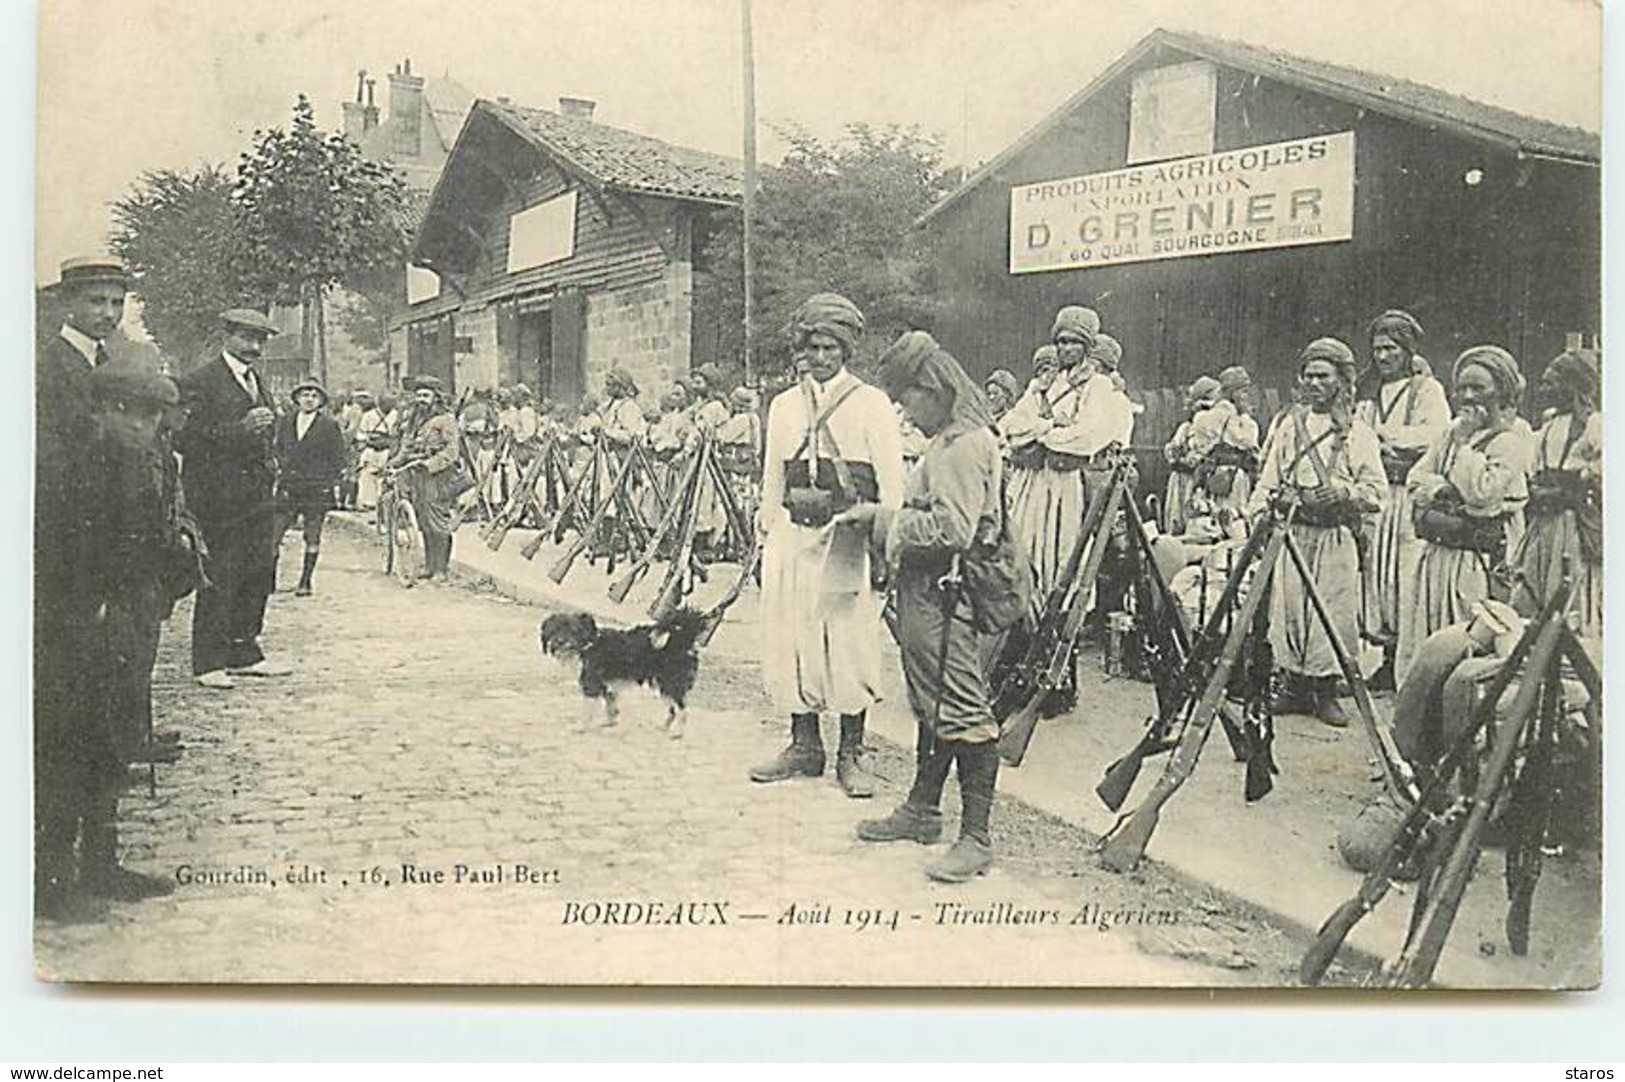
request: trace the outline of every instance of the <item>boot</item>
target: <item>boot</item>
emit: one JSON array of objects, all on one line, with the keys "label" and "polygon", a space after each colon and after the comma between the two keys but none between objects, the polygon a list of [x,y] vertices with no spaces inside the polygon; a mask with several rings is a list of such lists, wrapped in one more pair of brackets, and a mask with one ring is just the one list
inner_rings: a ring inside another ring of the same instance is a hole
[{"label": "boot", "polygon": [[927,845],[940,841],[942,831],[942,816],[939,808],[943,787],[954,758],[952,746],[936,739],[922,725],[917,751],[915,780],[906,800],[886,818],[861,822],[857,828],[857,836],[862,840],[873,842],[910,840]]},{"label": "boot", "polygon": [[1341,704],[1337,678],[1329,677],[1319,680],[1315,693],[1314,713],[1317,719],[1327,726],[1340,729],[1349,727],[1350,722],[1346,711]]},{"label": "boot", "polygon": [[1280,673],[1278,688],[1272,700],[1272,713],[1276,715],[1299,715],[1311,713],[1315,706],[1306,686],[1306,678],[1291,672]]},{"label": "boot", "polygon": [[952,747],[958,766],[962,805],[961,833],[959,839],[946,855],[926,869],[928,877],[939,882],[962,883],[985,873],[993,862],[990,832],[990,821],[999,763],[996,741],[974,744],[957,744]]},{"label": "boot", "polygon": [[303,558],[303,564],[301,577],[295,589],[295,596],[306,597],[311,596],[313,575],[319,555],[319,551],[305,551]]},{"label": "boot", "polygon": [[1384,658],[1382,664],[1373,674],[1368,683],[1369,690],[1376,692],[1392,692],[1397,690],[1397,685],[1394,666],[1395,662],[1395,647],[1392,643],[1383,645]]},{"label": "boot", "polygon": [[816,713],[792,714],[791,723],[791,744],[773,760],[751,769],[749,773],[751,780],[761,783],[772,783],[799,776],[817,777],[822,775],[825,767],[825,757],[819,725],[819,717]]},{"label": "boot", "polygon": [[[173,893],[175,888],[173,882],[122,868],[117,861],[117,828],[115,818],[99,818],[94,821],[87,818],[84,824],[81,845],[81,870],[79,887],[86,895],[118,901],[139,901]],[[116,793],[110,805],[116,814]]]},{"label": "boot", "polygon": [[854,799],[868,799],[874,795],[873,777],[861,764],[866,716],[864,712],[840,716],[840,740],[837,756],[837,780],[847,796]]}]

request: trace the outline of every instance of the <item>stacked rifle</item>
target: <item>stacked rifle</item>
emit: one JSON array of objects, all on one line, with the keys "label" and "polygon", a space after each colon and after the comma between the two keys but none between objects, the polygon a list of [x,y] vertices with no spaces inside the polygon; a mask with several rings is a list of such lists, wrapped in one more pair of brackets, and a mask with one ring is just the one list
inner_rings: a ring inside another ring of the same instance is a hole
[{"label": "stacked rifle", "polygon": [[[1244,794],[1248,801],[1260,799],[1273,787],[1273,720],[1270,715],[1270,673],[1273,667],[1267,636],[1267,603],[1274,568],[1284,556],[1295,567],[1318,623],[1327,636],[1392,795],[1407,800],[1416,793],[1409,766],[1397,752],[1390,730],[1379,722],[1367,688],[1350,651],[1337,632],[1289,526],[1296,504],[1287,498],[1275,503],[1255,528],[1231,566],[1220,598],[1198,632],[1189,635],[1181,624],[1183,614],[1163,584],[1160,593],[1171,618],[1156,648],[1177,660],[1178,664],[1157,666],[1166,673],[1158,688],[1158,710],[1140,741],[1126,755],[1108,767],[1096,793],[1113,812],[1123,806],[1146,759],[1167,752],[1170,760],[1141,803],[1118,821],[1101,845],[1100,864],[1116,873],[1132,870],[1140,862],[1165,805],[1192,774],[1216,719],[1224,728],[1236,758],[1247,764]],[[1142,563],[1156,569],[1142,544]]]},{"label": "stacked rifle", "polygon": [[[1591,712],[1600,709],[1600,674],[1567,624],[1565,617],[1574,586],[1567,576],[1537,619],[1530,622],[1465,726],[1438,761],[1423,766],[1421,784],[1410,800],[1393,840],[1355,894],[1329,916],[1300,965],[1299,979],[1307,985],[1318,985],[1354,926],[1383,900],[1394,882],[1420,869],[1407,935],[1399,955],[1386,969],[1381,980],[1390,987],[1419,988],[1430,983],[1483,846],[1492,814],[1498,813],[1507,838],[1505,875],[1509,902],[1505,928],[1510,949],[1520,957],[1528,952],[1533,899],[1557,796],[1553,762],[1562,733],[1564,662],[1588,693]],[[1520,682],[1503,721],[1496,722],[1496,713],[1516,678]],[[1488,736],[1488,753],[1480,763],[1480,741]]]},{"label": "stacked rifle", "polygon": [[619,604],[657,563],[665,561],[666,573],[650,613],[657,617],[680,606],[698,582],[706,580],[708,560],[730,560],[744,565],[747,577],[757,577],[759,561],[753,508],[743,504],[723,469],[714,439],[707,435],[661,470],[641,440],[623,448],[610,448],[602,440],[590,446],[573,469],[565,437],[552,432],[520,474],[503,507],[492,509],[482,535],[491,550],[500,550],[511,530],[529,520],[538,530],[520,554],[532,561],[549,541],[564,548],[548,570],[551,581],[562,583],[584,554],[591,564],[603,559],[613,580],[607,594]]}]

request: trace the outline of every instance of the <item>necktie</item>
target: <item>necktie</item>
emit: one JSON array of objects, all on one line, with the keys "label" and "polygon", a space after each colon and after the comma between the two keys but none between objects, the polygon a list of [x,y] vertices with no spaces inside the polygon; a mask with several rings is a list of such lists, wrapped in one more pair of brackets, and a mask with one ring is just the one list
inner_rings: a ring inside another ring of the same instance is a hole
[{"label": "necktie", "polygon": [[98,342],[96,348],[93,363],[93,367],[99,367],[108,362],[110,358],[104,344]]},{"label": "necktie", "polygon": [[245,389],[255,404],[258,404],[259,398],[257,381],[255,373],[252,368],[245,368],[243,374],[243,384]]}]

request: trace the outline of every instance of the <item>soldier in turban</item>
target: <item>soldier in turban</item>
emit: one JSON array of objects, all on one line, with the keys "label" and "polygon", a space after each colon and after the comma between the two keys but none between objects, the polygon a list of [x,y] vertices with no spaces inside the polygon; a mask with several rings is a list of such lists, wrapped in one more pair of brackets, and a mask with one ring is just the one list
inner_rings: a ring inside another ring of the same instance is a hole
[{"label": "soldier in turban", "polygon": [[[1344,648],[1352,655],[1359,640],[1359,534],[1369,517],[1381,509],[1387,491],[1376,437],[1369,427],[1351,416],[1356,367],[1352,350],[1338,339],[1322,338],[1309,343],[1300,356],[1300,401],[1278,419],[1265,449],[1259,480],[1248,509],[1252,516],[1262,515],[1276,499],[1289,499],[1298,505],[1290,528]],[[1271,647],[1284,676],[1274,709],[1279,713],[1311,713],[1328,726],[1346,728],[1349,719],[1338,698],[1340,669],[1334,649],[1308,601],[1306,588],[1294,565],[1284,553],[1274,570],[1269,614]]]},{"label": "soldier in turban", "polygon": [[1566,569],[1575,577],[1574,610],[1582,637],[1600,636],[1602,619],[1601,559],[1602,416],[1597,407],[1600,390],[1600,355],[1587,350],[1570,350],[1551,360],[1539,382],[1540,405],[1549,413],[1536,439],[1526,531],[1512,565],[1522,571],[1518,605],[1532,615],[1559,584]]},{"label": "soldier in turban", "polygon": [[903,494],[903,468],[899,427],[888,396],[854,376],[846,367],[864,325],[862,313],[848,299],[832,294],[817,294],[798,308],[790,327],[797,363],[807,374],[798,384],[774,397],[768,412],[759,523],[764,534],[762,608],[774,618],[764,622],[763,671],[769,693],[791,720],[791,743],[776,759],[751,771],[752,779],[761,783],[822,774],[825,764],[820,712],[840,715],[837,779],[849,797],[871,797],[874,788],[860,764],[867,710],[877,701],[881,684],[879,634],[883,598],[874,585],[866,529],[833,521],[834,515],[858,503],[896,509]]},{"label": "soldier in turban", "polygon": [[1513,355],[1498,346],[1478,346],[1465,351],[1454,365],[1453,380],[1458,407],[1456,417],[1410,471],[1407,484],[1422,548],[1401,613],[1395,668],[1396,679],[1402,683],[1420,644],[1436,630],[1468,619],[1475,605],[1491,597],[1492,573],[1515,547],[1521,535],[1535,440],[1529,425],[1517,413],[1524,394],[1524,380]]},{"label": "soldier in turban", "polygon": [[1372,679],[1377,688],[1395,687],[1394,667],[1400,617],[1422,549],[1413,525],[1413,509],[1406,483],[1410,470],[1450,423],[1450,407],[1442,384],[1418,368],[1423,330],[1417,319],[1404,310],[1391,309],[1374,318],[1367,327],[1374,379],[1366,380],[1367,392],[1357,406],[1357,415],[1377,433],[1388,484],[1388,499],[1375,524],[1364,567],[1363,615],[1365,636],[1384,649],[1384,665]]}]

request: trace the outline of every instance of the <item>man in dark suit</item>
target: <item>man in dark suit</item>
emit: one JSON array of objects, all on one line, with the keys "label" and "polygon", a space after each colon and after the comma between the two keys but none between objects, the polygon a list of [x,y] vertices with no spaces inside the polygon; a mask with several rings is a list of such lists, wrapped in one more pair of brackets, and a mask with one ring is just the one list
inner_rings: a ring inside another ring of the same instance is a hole
[{"label": "man in dark suit", "polygon": [[273,590],[275,573],[274,492],[276,473],[273,400],[255,370],[266,342],[277,330],[264,315],[251,309],[231,309],[221,314],[222,353],[178,380],[188,419],[177,440],[188,503],[201,528],[208,551],[208,585],[198,591],[193,620],[192,665],[198,685],[226,690],[236,686],[232,675],[283,676],[292,671],[266,657],[259,645],[267,598]]},{"label": "man in dark suit", "polygon": [[334,492],[344,473],[347,456],[347,441],[338,421],[327,412],[328,396],[319,382],[308,377],[289,393],[297,411],[282,415],[276,422],[274,443],[279,470],[276,526],[277,548],[296,517],[301,520],[304,545],[302,573],[294,595],[311,596],[313,575],[318,560],[325,514],[334,507]]},{"label": "man in dark suit", "polygon": [[120,264],[107,258],[79,258],[64,262],[59,289],[68,312],[59,333],[39,349],[36,377],[36,471],[34,607],[35,913],[43,919],[65,922],[91,921],[106,913],[102,898],[134,900],[169,892],[171,884],[118,867],[116,855],[116,812],[126,762],[112,705],[114,685],[106,644],[106,597],[95,569],[104,519],[98,510],[100,474],[109,464],[99,453],[94,371],[108,360],[104,342],[122,319],[128,277]]}]

